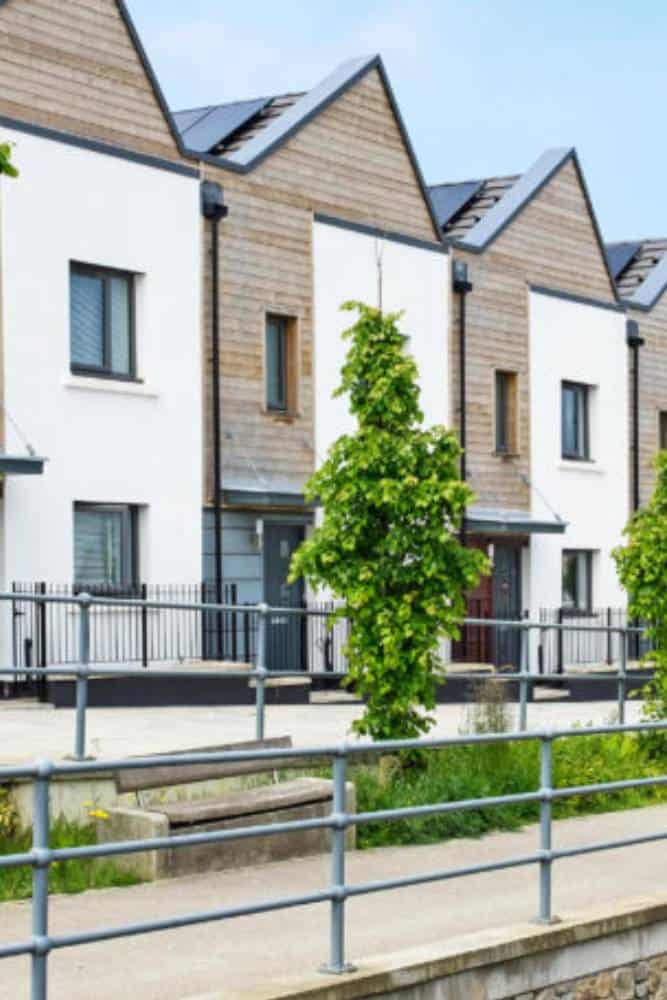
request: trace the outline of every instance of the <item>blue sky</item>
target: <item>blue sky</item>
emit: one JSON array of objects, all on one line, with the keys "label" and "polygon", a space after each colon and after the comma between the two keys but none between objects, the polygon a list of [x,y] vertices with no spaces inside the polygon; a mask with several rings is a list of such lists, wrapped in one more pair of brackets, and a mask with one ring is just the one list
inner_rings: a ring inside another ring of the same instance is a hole
[{"label": "blue sky", "polygon": [[454,0],[299,0],[228,2],[221,0],[129,0],[129,6],[172,109],[307,88],[348,57],[379,51],[383,57],[414,146],[427,181],[455,180],[523,171],[547,146],[577,146],[603,234],[608,239],[667,236],[667,187],[663,182],[667,145],[663,110],[667,93],[667,5],[661,0]]}]

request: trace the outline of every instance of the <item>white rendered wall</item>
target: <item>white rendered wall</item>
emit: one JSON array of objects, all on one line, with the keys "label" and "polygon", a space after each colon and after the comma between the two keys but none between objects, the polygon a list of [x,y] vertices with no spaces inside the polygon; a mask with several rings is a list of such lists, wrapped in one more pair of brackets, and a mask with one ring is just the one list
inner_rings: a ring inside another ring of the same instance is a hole
[{"label": "white rendered wall", "polygon": [[[5,481],[4,580],[42,580],[69,583],[73,575],[73,504],[77,501],[141,504],[139,576],[145,582],[195,582],[201,575],[202,427],[200,325],[200,223],[197,180],[3,128],[1,138],[15,142],[13,157],[20,169],[20,178],[0,181],[0,251],[5,400],[10,413],[38,453],[49,459],[42,477],[10,477]],[[70,260],[136,272],[136,336],[138,385],[70,375],[69,290]],[[6,422],[6,451],[23,451],[23,445]]]},{"label": "white rendered wall", "polygon": [[[320,465],[330,446],[340,435],[355,430],[346,398],[333,399],[332,394],[340,382],[340,373],[349,345],[340,334],[355,322],[356,313],[339,310],[346,300],[357,300],[373,306],[378,306],[378,254],[382,262],[382,306],[385,312],[404,311],[399,329],[410,337],[410,348],[417,365],[421,390],[420,402],[426,425],[449,424],[448,336],[450,300],[449,257],[441,252],[388,239],[384,239],[315,221],[313,235],[315,344],[314,348],[316,465]],[[449,660],[449,643],[442,642],[443,660]],[[320,593],[317,599],[324,599],[327,595]]]},{"label": "white rendered wall", "polygon": [[340,382],[340,373],[348,347],[340,334],[355,322],[356,314],[339,310],[346,300],[358,300],[373,306],[378,306],[378,283],[377,254],[381,254],[383,278],[382,283],[384,312],[405,311],[399,327],[410,339],[410,347],[417,364],[421,389],[421,404],[426,424],[447,424],[449,415],[448,382],[448,343],[449,279],[448,256],[440,252],[362,233],[315,221],[313,230],[315,344],[314,348],[316,464],[321,464],[330,445],[342,434],[354,430],[354,423],[345,398],[332,399],[332,394]]},{"label": "white rendered wall", "polygon": [[[531,481],[548,503],[569,524],[563,535],[531,535],[530,608],[534,614],[540,607],[557,608],[562,604],[561,554],[563,549],[593,549],[593,607],[624,607],[626,602],[610,552],[621,540],[621,533],[628,517],[628,454],[627,348],[625,342],[625,316],[615,311],[532,292],[530,294],[530,316]],[[565,380],[590,385],[590,416],[591,462],[566,461],[561,458],[561,383]],[[552,520],[554,516],[535,490],[532,491],[532,514]]]}]

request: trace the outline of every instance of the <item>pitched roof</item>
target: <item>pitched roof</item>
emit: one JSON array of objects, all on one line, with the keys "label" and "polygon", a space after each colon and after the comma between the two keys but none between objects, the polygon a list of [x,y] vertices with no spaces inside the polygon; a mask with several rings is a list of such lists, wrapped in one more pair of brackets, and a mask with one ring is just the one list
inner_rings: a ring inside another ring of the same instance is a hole
[{"label": "pitched roof", "polygon": [[631,305],[644,309],[650,309],[655,303],[667,286],[667,239],[652,239],[640,241],[630,241],[608,244],[606,248],[619,296]]},{"label": "pitched roof", "polygon": [[570,158],[577,159],[573,148],[556,148],[545,151],[533,165],[523,174],[450,184],[435,185],[430,189],[435,205],[441,209],[439,221],[445,240],[475,251],[480,251],[493,241],[563,165]]},{"label": "pitched roof", "polygon": [[243,145],[274,121],[294,104],[301,94],[290,94],[280,96],[238,101],[183,111],[175,112],[174,117],[184,142],[192,151],[217,156],[226,156],[241,149]]},{"label": "pitched roof", "polygon": [[455,241],[464,239],[514,184],[518,179],[517,175],[511,177],[491,178],[479,181],[468,181],[450,184],[440,184],[431,188],[431,194],[445,238]]},{"label": "pitched roof", "polygon": [[454,184],[439,184],[430,188],[444,242],[474,252],[480,252],[492,243],[567,162],[571,160],[577,173],[612,290],[616,293],[614,280],[593,207],[576,151],[573,147],[547,149],[528,170],[522,174]]},{"label": "pitched roof", "polygon": [[436,233],[440,231],[429,190],[426,185],[381,58],[378,54],[351,59],[345,62],[309,91],[234,102],[175,112],[173,116],[182,144],[201,159],[214,162],[225,168],[245,172],[250,171],[373,69],[379,74]]}]

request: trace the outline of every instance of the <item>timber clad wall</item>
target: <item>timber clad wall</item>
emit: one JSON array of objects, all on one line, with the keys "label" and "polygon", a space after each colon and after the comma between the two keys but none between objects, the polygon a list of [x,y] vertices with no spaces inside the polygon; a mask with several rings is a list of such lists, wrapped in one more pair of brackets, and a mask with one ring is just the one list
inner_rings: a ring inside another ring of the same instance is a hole
[{"label": "timber clad wall", "polygon": [[[220,279],[221,297],[221,388],[223,484],[263,490],[286,488],[299,492],[316,465],[313,449],[313,321],[312,221],[315,210],[435,242],[436,235],[379,74],[372,70],[250,173],[244,176],[206,165],[205,175],[223,185],[230,215],[221,223]],[[298,318],[301,375],[297,415],[287,418],[265,414],[263,362],[265,314],[270,311]],[[210,372],[205,373],[207,446],[206,469],[211,467],[210,414]],[[205,338],[210,328],[210,277],[207,271],[205,293]],[[212,485],[209,471],[204,500],[211,500]],[[210,237],[206,226],[206,261]]]},{"label": "timber clad wall", "polygon": [[[659,449],[659,412],[667,410],[667,338],[665,334],[667,327],[667,295],[663,294],[649,313],[630,309],[628,313],[629,318],[637,320],[639,327],[639,335],[645,340],[645,344],[639,351],[639,400],[640,499],[641,505],[647,502],[655,485],[655,474],[653,462]],[[630,421],[632,421],[632,358],[630,358],[630,386],[629,393]],[[632,463],[632,452],[629,459]]]},{"label": "timber clad wall", "polygon": [[181,158],[115,0],[8,0],[0,9],[0,114],[137,151],[177,160]]},{"label": "timber clad wall", "polygon": [[[570,159],[488,248],[478,255],[454,249],[453,255],[467,260],[474,289],[467,297],[467,444],[469,479],[481,505],[530,510],[530,491],[520,478],[521,473],[530,477],[530,433],[528,285],[534,284],[614,303],[615,298],[575,166]],[[494,455],[494,369],[517,372],[519,396],[519,453],[512,458]],[[458,296],[454,296],[451,337],[452,424],[459,426],[458,345]]]}]

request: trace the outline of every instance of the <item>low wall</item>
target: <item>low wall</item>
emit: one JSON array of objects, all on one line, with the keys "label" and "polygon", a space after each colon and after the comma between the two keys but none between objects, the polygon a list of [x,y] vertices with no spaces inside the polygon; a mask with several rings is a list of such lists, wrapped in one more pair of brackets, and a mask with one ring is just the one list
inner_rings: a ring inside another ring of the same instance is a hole
[{"label": "low wall", "polygon": [[[341,1000],[363,1000],[376,996],[392,1000],[644,1000],[667,1000],[667,900],[655,897],[608,904],[569,915],[566,919],[548,926],[525,924],[452,939],[440,946],[432,945],[383,957],[374,957],[357,962],[357,972],[339,977],[316,975],[300,981],[274,981],[271,986],[238,993],[224,992],[224,1000]],[[188,1000],[222,1000],[223,993],[213,992]],[[348,943],[349,958],[355,961],[353,942]]]}]

